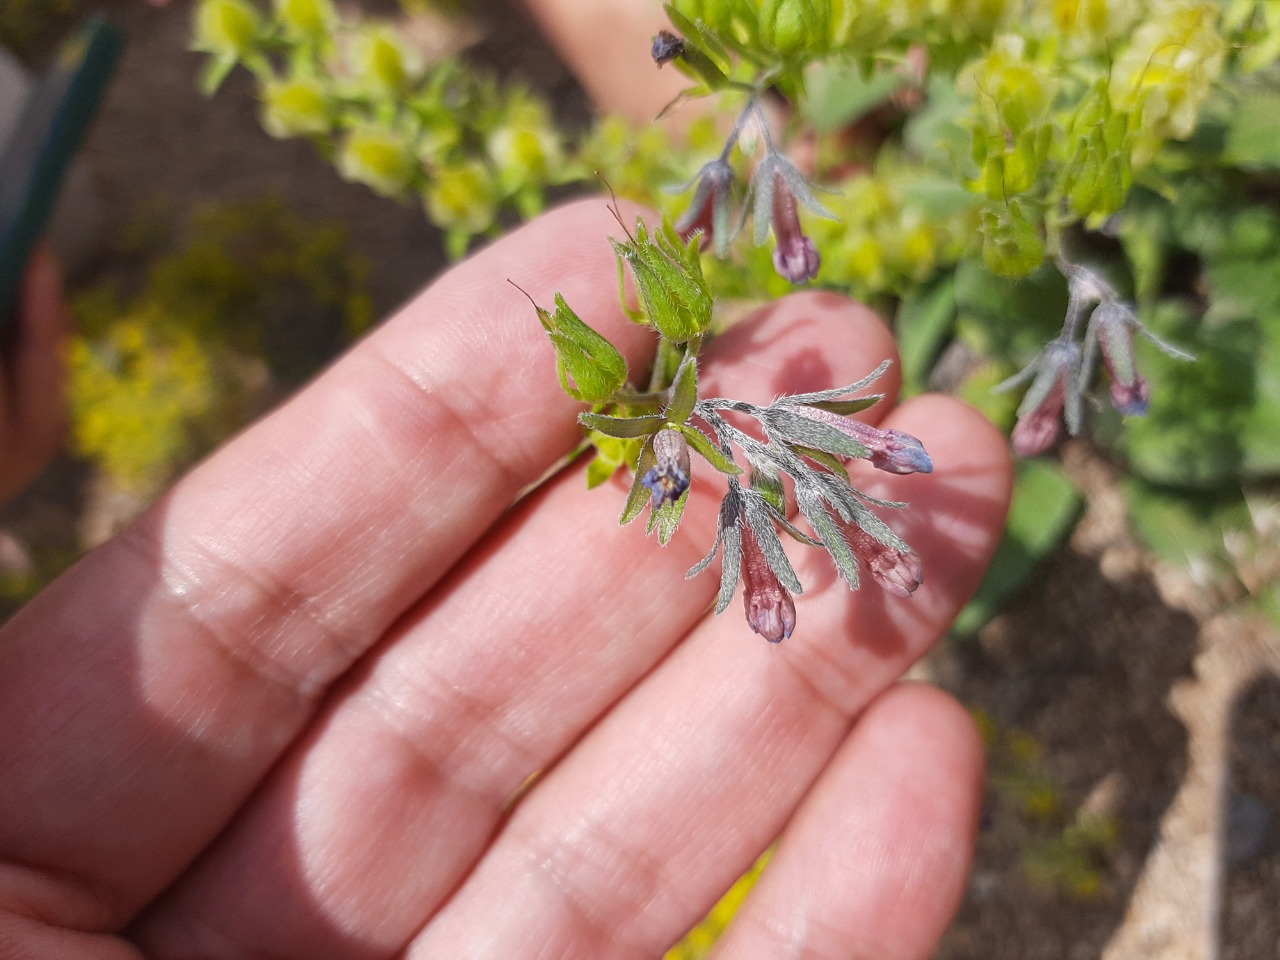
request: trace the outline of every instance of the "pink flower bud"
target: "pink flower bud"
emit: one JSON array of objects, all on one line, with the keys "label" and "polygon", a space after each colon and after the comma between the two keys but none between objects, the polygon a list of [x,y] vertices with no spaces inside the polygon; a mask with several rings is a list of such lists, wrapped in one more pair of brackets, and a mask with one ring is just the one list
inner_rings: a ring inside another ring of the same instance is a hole
[{"label": "pink flower bud", "polygon": [[687,241],[696,234],[701,236],[703,247],[714,243],[717,252],[722,256],[726,253],[733,233],[729,225],[732,188],[735,175],[732,166],[721,156],[704,165],[695,179],[697,185],[692,203],[688,209],[675,224],[675,228],[683,240]]},{"label": "pink flower bud", "polygon": [[922,566],[917,555],[908,549],[901,549],[882,542],[854,523],[844,525],[845,535],[854,551],[867,568],[871,576],[882,588],[895,595],[905,598],[909,597],[922,582]]},{"label": "pink flower bud", "polygon": [[933,468],[932,461],[920,440],[906,432],[894,429],[880,429],[851,418],[810,406],[798,405],[790,409],[809,418],[832,426],[864,445],[869,451],[868,459],[875,468],[894,474],[931,473]]},{"label": "pink flower bud", "polygon": [[752,630],[770,642],[776,643],[791,635],[796,625],[796,614],[793,599],[771,568],[745,516],[740,524],[742,543],[741,577],[744,588],[744,603],[746,619]]}]

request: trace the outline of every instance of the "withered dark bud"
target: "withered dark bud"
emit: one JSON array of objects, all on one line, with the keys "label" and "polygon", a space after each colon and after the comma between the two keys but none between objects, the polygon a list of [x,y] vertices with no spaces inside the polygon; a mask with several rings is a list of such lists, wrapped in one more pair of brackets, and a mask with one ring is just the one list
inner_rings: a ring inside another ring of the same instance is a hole
[{"label": "withered dark bud", "polygon": [[684,54],[685,48],[685,40],[668,30],[662,30],[653,39],[651,51],[652,58],[659,67],[678,58]]}]

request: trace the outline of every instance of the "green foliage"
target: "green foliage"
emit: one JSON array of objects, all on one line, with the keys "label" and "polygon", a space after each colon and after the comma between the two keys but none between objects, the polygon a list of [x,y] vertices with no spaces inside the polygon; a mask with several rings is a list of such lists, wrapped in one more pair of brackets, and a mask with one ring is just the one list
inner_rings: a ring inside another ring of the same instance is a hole
[{"label": "green foliage", "polygon": [[270,398],[271,389],[299,384],[371,322],[372,309],[364,289],[366,266],[347,252],[345,230],[337,226],[311,223],[290,212],[277,200],[208,208],[197,214],[181,250],[152,257],[141,289],[127,296],[109,283],[82,293],[74,303],[80,330],[71,347],[72,441],[76,451],[96,464],[118,487],[148,494],[170,479],[173,473],[238,428]]},{"label": "green foliage", "polygon": [[952,638],[964,638],[975,633],[997,613],[1005,601],[1030,578],[1039,563],[1067,539],[1083,506],[1081,495],[1058,466],[1044,461],[1027,460],[1019,462],[1015,491],[1003,536],[981,587],[953,624],[951,634]]},{"label": "green foliage", "polygon": [[527,218],[542,209],[547,188],[590,174],[566,159],[564,136],[552,124],[548,105],[523,88],[501,86],[450,59],[426,65],[389,25],[342,20],[328,0],[278,0],[269,12],[249,0],[201,0],[197,9],[194,48],[209,54],[203,85],[212,93],[235,66],[246,66],[259,81],[263,127],[275,137],[308,137],[333,160],[342,176],[390,198],[418,197],[431,221],[445,231],[450,254],[461,257],[473,235],[496,233],[502,211],[510,209]]}]

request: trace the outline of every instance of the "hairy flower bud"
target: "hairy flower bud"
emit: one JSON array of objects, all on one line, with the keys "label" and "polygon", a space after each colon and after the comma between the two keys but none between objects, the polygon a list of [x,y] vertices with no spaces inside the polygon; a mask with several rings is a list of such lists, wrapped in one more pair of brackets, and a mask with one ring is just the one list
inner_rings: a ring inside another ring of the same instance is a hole
[{"label": "hairy flower bud", "polygon": [[675,503],[689,487],[691,471],[690,454],[687,442],[679,430],[665,429],[656,434],[653,439],[653,446],[656,462],[639,481],[652,492],[652,509],[656,510],[665,503]]},{"label": "hairy flower bud", "polygon": [[689,208],[674,225],[682,240],[687,241],[696,234],[701,236],[704,248],[709,242],[714,244],[717,254],[724,256],[727,252],[732,233],[729,222],[732,186],[735,176],[732,166],[721,156],[703,165],[694,181],[697,185],[692,203]]},{"label": "hairy flower bud", "polygon": [[865,446],[869,452],[867,458],[876,469],[895,474],[931,473],[933,468],[932,461],[919,439],[903,431],[892,429],[880,429],[857,420],[821,409],[802,405],[789,408],[811,419],[834,427]]},{"label": "hairy flower bud", "polygon": [[903,598],[909,597],[923,581],[922,567],[918,557],[913,551],[884,543],[855,523],[845,524],[843,530],[851,546],[874,580],[885,590]]},{"label": "hairy flower bud", "polygon": [[1086,342],[1091,363],[1094,345],[1100,347],[1103,360],[1111,376],[1110,396],[1115,409],[1124,415],[1141,415],[1146,413],[1149,402],[1149,387],[1146,379],[1138,373],[1133,353],[1133,335],[1137,322],[1130,310],[1119,303],[1104,302],[1091,314]]},{"label": "hairy flower bud", "polygon": [[1081,382],[1082,352],[1079,344],[1061,336],[1054,340],[1025,368],[996,387],[995,392],[1004,392],[1032,379],[1032,383],[1019,406],[1017,413],[1018,419],[1011,437],[1014,451],[1021,456],[1034,456],[1050,448],[1058,439],[1064,414],[1069,431],[1074,437],[1081,427],[1083,386]]},{"label": "hairy flower bud", "polygon": [[760,164],[753,179],[755,198],[753,214],[755,222],[755,243],[763,242],[771,225],[777,242],[773,256],[776,272],[794,283],[804,283],[816,276],[822,260],[811,239],[803,233],[797,206],[801,204],[821,215],[835,220],[834,215],[819,203],[802,174],[785,156],[772,151]]},{"label": "hairy flower bud", "polygon": [[773,644],[791,635],[796,625],[796,613],[793,599],[772,569],[748,522],[740,523],[742,546],[741,575],[746,619],[752,630]]}]

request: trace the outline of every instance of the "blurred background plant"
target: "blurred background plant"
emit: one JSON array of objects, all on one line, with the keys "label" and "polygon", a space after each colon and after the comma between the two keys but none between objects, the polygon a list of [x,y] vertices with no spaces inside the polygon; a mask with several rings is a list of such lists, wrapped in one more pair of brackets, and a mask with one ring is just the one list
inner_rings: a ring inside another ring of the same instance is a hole
[{"label": "blurred background plant", "polygon": [[302,382],[372,322],[372,306],[363,288],[368,265],[348,252],[342,225],[309,223],[273,198],[197,210],[175,253],[158,252],[172,245],[164,216],[141,220],[124,236],[126,250],[141,261],[138,289],[127,293],[114,278],[80,293],[74,305],[79,330],[71,345],[72,446],[76,453],[94,463],[114,487],[149,499],[185,467]]}]

